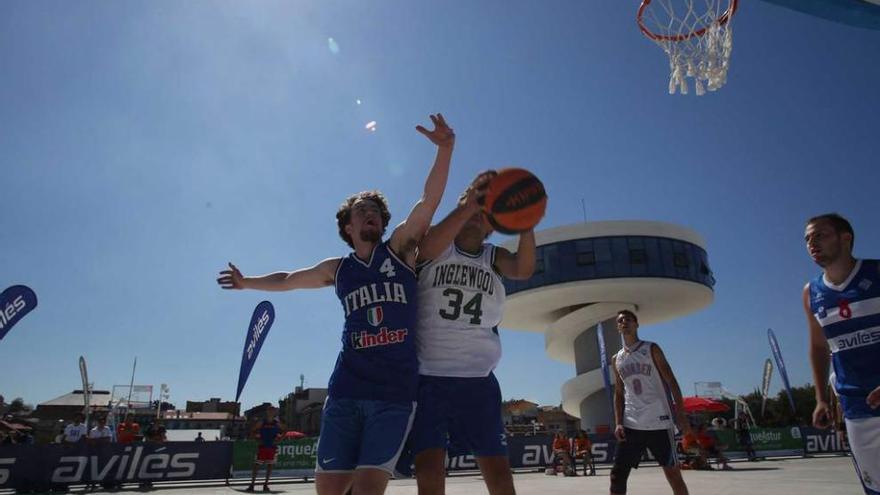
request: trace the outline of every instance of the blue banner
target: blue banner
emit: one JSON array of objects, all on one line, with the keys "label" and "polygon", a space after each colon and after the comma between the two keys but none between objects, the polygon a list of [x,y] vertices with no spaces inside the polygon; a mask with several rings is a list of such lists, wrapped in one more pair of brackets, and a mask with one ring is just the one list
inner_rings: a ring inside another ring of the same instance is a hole
[{"label": "blue banner", "polygon": [[597,327],[597,336],[600,359],[600,365],[604,382],[604,386],[608,397],[611,410],[611,417],[614,418],[614,403],[609,373],[607,356],[604,338],[604,327],[602,323],[599,323]]},{"label": "blue banner", "polygon": [[116,444],[111,443],[95,445],[82,442],[76,444],[28,445],[0,445],[0,490],[16,489],[22,492],[48,493],[52,491],[67,492],[70,485],[86,483],[122,483],[223,479],[227,477],[232,464],[233,442],[210,441],[206,442],[183,442]]},{"label": "blue banner", "polygon": [[768,328],[768,337],[772,353],[776,362],[779,374],[783,382],[793,415],[797,413],[796,412],[790,385],[787,373],[778,343],[774,333],[771,329]]},{"label": "blue banner", "polygon": [[33,290],[23,285],[16,285],[8,288],[0,294],[0,340],[11,330],[14,325],[37,306],[37,297]]},{"label": "blue banner", "polygon": [[275,316],[274,308],[269,301],[262,301],[254,310],[246,336],[240,369],[235,402],[238,401],[241,393],[274,320]]}]

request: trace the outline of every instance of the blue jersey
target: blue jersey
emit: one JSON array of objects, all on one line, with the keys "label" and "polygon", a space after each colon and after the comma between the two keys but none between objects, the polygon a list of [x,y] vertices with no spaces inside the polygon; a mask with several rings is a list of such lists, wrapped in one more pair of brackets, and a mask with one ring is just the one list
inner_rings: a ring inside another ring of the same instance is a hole
[{"label": "blue jersey", "polygon": [[809,283],[811,311],[821,326],[830,347],[836,380],[835,386],[846,418],[851,419],[880,416],[880,409],[873,410],[865,402],[868,394],[880,384],[880,261],[859,259],[850,276],[839,286],[831,285],[821,274]]},{"label": "blue jersey", "polygon": [[336,273],[336,290],[345,314],[345,324],[342,336],[342,347],[329,386],[329,395],[335,398],[377,400],[400,402],[416,401],[417,395],[418,365],[416,354],[414,329],[417,315],[417,280],[414,271],[394,254],[385,241],[375,247],[368,262],[364,262],[353,253],[341,260]]},{"label": "blue jersey", "polygon": [[259,438],[259,445],[263,447],[268,447],[270,448],[275,446],[277,436],[281,433],[280,425],[277,419],[273,419],[272,421],[264,420],[261,425],[258,432]]}]

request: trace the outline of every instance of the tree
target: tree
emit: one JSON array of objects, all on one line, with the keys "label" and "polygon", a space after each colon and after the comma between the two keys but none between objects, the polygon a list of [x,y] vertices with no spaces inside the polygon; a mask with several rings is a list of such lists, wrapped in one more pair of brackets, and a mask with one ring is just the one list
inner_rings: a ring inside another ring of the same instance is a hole
[{"label": "tree", "polygon": [[20,398],[16,398],[10,403],[6,412],[9,414],[15,414],[26,413],[30,412],[33,408],[31,405],[25,404],[23,399],[19,397]]}]

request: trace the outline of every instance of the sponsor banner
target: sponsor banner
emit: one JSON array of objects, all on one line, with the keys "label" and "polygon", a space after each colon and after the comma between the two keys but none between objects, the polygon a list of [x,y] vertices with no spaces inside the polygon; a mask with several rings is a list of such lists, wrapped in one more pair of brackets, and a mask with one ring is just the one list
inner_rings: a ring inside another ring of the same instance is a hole
[{"label": "sponsor banner", "polygon": [[783,382],[790,405],[792,413],[796,415],[796,411],[787,373],[781,353],[778,342],[772,329],[768,329],[768,338],[773,355],[776,362],[778,371]]},{"label": "sponsor banner", "polygon": [[[800,428],[796,426],[781,428],[751,428],[749,432],[753,448],[759,456],[804,456],[804,439]],[[726,429],[713,431],[717,437],[719,445],[726,445],[725,456],[732,458],[747,457],[744,446],[740,444],[735,431]]]},{"label": "sponsor banner", "polygon": [[26,286],[22,285],[16,285],[8,288],[0,294],[0,341],[10,331],[13,326],[37,306],[37,297],[33,290]]},{"label": "sponsor banner", "polygon": [[[314,477],[314,472],[317,460],[317,437],[283,440],[277,444],[277,453],[273,473],[283,476],[301,477]],[[234,443],[232,466],[234,477],[250,477],[252,467],[256,457],[258,441],[239,441]]]},{"label": "sponsor banner", "polygon": [[267,336],[275,317],[275,313],[274,308],[269,301],[262,301],[254,310],[246,336],[241,363],[236,395],[236,401],[237,403],[262,346]]},{"label": "sponsor banner", "polygon": [[[536,435],[534,436],[516,436],[507,438],[508,450],[511,467],[516,469],[531,468],[543,468],[551,465],[553,460],[553,435]],[[616,441],[611,433],[602,435],[589,435],[592,445],[591,450],[595,464],[612,464]],[[449,471],[466,470],[474,470],[479,468],[473,455],[463,455],[447,459],[447,467]]]},{"label": "sponsor banner", "polygon": [[158,444],[152,443],[89,445],[85,444],[67,445],[28,445],[0,446],[0,489],[7,488],[46,490],[50,487],[86,483],[199,480],[204,479],[223,479],[227,477],[232,460],[232,447],[231,442],[178,442]]},{"label": "sponsor banner", "polygon": [[849,452],[849,446],[847,442],[845,433],[829,429],[819,429],[812,427],[802,427],[801,429],[804,439],[806,454],[845,452]]}]

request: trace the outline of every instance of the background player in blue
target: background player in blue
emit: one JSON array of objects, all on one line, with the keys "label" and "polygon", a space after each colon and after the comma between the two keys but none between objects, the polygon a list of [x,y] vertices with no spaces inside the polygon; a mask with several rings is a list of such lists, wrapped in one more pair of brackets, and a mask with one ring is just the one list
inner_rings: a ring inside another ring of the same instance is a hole
[{"label": "background player in blue", "polygon": [[251,482],[245,491],[253,491],[260,465],[266,465],[266,474],[263,486],[263,492],[270,492],[268,485],[277,455],[277,442],[280,438],[285,428],[283,424],[277,417],[277,408],[271,406],[266,409],[265,418],[255,424],[251,434],[252,437],[257,439],[258,443],[255,461],[253,465]]},{"label": "background player in blue", "polygon": [[440,115],[430,116],[436,128],[431,132],[420,125],[416,128],[438,147],[435,161],[426,181],[423,194],[404,222],[397,226],[387,242],[381,241],[391,216],[384,198],[378,191],[358,193],[347,198],[337,213],[338,234],[354,251],[344,258],[329,258],[310,268],[289,272],[278,272],[258,277],[246,277],[231,263],[217,281],[225,288],[249,288],[274,291],[335,286],[345,315],[342,348],[329,384],[329,396],[323,410],[316,471],[316,490],[321,495],[343,495],[350,487],[354,495],[380,494],[384,491],[413,421],[417,389],[418,371],[414,339],[417,297],[415,267],[417,246],[427,230],[445,189],[456,135]]},{"label": "background player in blue", "polygon": [[457,208],[426,234],[419,246],[419,299],[417,337],[420,379],[418,407],[410,443],[415,462],[419,495],[443,494],[445,489],[445,463],[448,445],[452,455],[474,453],[490,495],[515,494],[507,450],[505,432],[501,415],[501,391],[492,371],[502,355],[497,326],[501,320],[505,295],[502,276],[514,279],[527,279],[532,275],[535,265],[535,238],[532,230],[520,234],[517,254],[484,242],[493,230],[478,204],[481,193],[494,171],[479,175],[461,197]]},{"label": "background player in blue", "polygon": [[810,357],[815,385],[816,405],[813,417],[814,425],[821,428],[829,426],[830,411],[827,388],[830,361],[834,365],[835,387],[842,407],[851,450],[856,467],[866,493],[880,494],[880,378],[880,264],[877,260],[853,258],[854,232],[849,222],[839,215],[832,213],[811,218],[806,224],[805,239],[809,254],[824,272],[808,283],[803,289],[803,304],[810,332]]}]

